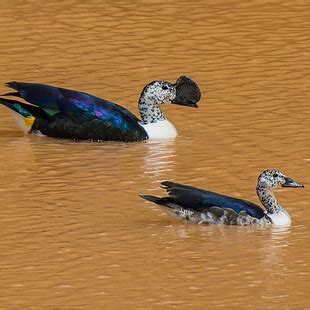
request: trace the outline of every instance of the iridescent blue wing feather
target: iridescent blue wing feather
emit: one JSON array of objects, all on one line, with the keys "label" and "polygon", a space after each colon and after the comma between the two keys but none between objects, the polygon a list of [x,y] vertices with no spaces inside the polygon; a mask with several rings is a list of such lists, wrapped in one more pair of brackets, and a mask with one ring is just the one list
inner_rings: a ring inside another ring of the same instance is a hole
[{"label": "iridescent blue wing feather", "polygon": [[44,84],[28,83],[14,82],[10,82],[5,84],[16,90],[18,95],[26,101],[32,104],[40,107],[44,109],[52,109],[67,113],[72,113],[81,112],[86,113],[86,115],[104,119],[113,115],[117,115],[131,119],[135,121],[138,121],[137,117],[124,108],[114,103],[86,93],[52,86]]},{"label": "iridescent blue wing feather", "polygon": [[[49,115],[53,117],[50,122],[43,121],[38,121],[35,128],[50,136],[56,136],[65,138],[88,139],[91,135],[93,140],[124,140],[129,141],[142,140],[147,138],[146,132],[139,124],[139,119],[133,114],[124,108],[114,103],[83,92],[66,89],[43,84],[12,82],[5,84],[16,90],[16,93],[11,93],[8,95],[14,95],[42,109]],[[91,126],[97,125],[96,129]],[[60,129],[64,130],[62,133]]]},{"label": "iridescent blue wing feather", "polygon": [[215,206],[221,208],[227,209],[231,209],[238,213],[242,211],[246,211],[248,215],[259,219],[264,216],[264,210],[257,205],[248,201],[227,196],[216,193],[198,188],[167,181],[162,183],[162,184],[169,194],[168,198],[173,202],[185,208],[189,208],[194,210],[200,212],[206,211],[207,209]]}]

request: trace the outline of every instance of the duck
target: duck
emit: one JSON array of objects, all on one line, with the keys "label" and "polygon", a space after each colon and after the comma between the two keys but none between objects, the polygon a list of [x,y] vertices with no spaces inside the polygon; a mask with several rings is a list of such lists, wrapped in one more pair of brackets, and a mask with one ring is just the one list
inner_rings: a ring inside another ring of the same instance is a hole
[{"label": "duck", "polygon": [[[14,81],[4,84],[15,91],[1,95],[0,103],[9,109],[17,124],[24,133],[42,136],[78,140],[105,141],[119,141],[130,142],[151,139],[174,139],[177,135],[177,131],[173,124],[166,118],[161,108],[161,104],[170,103],[192,107],[198,107],[197,103],[201,97],[200,90],[196,82],[186,76],[180,76],[174,84],[161,80],[155,80],[147,84],[142,91],[138,103],[141,119],[120,105],[84,92],[52,86],[46,84],[18,82]],[[8,95],[15,99],[7,99]]]},{"label": "duck", "polygon": [[161,183],[162,187],[168,192],[168,196],[164,197],[158,197],[150,195],[141,195],[141,197],[164,208],[167,213],[181,220],[198,224],[217,224],[247,226],[289,226],[291,223],[291,219],[288,213],[278,202],[272,190],[282,187],[303,188],[304,186],[290,178],[277,169],[268,169],[259,174],[256,191],[260,201],[264,207],[264,209],[254,203],[241,199],[224,195],[195,187],[167,181]]}]

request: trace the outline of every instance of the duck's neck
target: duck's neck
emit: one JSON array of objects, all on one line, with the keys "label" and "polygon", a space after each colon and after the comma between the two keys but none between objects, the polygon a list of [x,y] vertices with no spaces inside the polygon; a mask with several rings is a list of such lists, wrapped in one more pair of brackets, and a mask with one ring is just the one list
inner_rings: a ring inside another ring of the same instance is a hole
[{"label": "duck's neck", "polygon": [[138,106],[142,121],[144,124],[155,123],[166,119],[162,111],[161,110],[160,104],[157,103],[152,96],[144,95],[142,95],[139,100],[139,104]]},{"label": "duck's neck", "polygon": [[272,225],[290,225],[291,223],[291,219],[289,215],[285,209],[283,209],[277,201],[274,194],[270,189],[271,188],[266,188],[265,186],[259,185],[257,187],[257,195],[258,195],[261,202],[266,209],[267,210],[267,214],[266,215],[269,221],[271,221]]},{"label": "duck's neck", "polygon": [[266,209],[268,214],[272,214],[277,213],[283,210],[283,209],[278,202],[274,194],[270,189],[271,188],[266,188],[266,187],[262,185],[258,185],[256,189],[257,193],[258,196],[262,204]]}]

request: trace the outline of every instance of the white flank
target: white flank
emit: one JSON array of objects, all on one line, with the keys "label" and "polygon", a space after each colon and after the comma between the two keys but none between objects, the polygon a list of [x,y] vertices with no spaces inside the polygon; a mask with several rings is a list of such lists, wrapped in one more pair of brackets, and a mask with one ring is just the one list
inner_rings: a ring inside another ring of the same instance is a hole
[{"label": "white flank", "polygon": [[20,114],[10,109],[9,110],[13,118],[20,129],[25,133],[29,133],[29,131],[31,128],[31,126],[27,125],[26,121],[25,123],[25,118]]},{"label": "white flank", "polygon": [[172,123],[166,119],[164,120],[158,121],[154,123],[149,123],[145,124],[141,123],[139,124],[144,128],[148,135],[149,139],[172,139],[176,138],[177,134],[177,130],[176,129]]},{"label": "white flank", "polygon": [[[20,114],[13,110],[9,109],[10,112],[13,118],[18,126],[25,134],[29,134],[33,123],[33,118],[28,120],[28,119],[24,117]],[[37,136],[45,136],[38,130],[34,130],[36,131],[32,131],[31,134]]]}]

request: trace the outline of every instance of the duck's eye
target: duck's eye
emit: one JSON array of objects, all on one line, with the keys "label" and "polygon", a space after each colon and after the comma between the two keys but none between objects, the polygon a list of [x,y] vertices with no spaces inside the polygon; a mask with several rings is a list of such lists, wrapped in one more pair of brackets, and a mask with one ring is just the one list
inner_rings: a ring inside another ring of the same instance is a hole
[{"label": "duck's eye", "polygon": [[167,85],[163,85],[162,88],[162,90],[167,90],[168,88],[168,86]]},{"label": "duck's eye", "polygon": [[277,178],[278,176],[277,172],[276,174],[275,172],[273,175],[274,178]]}]

